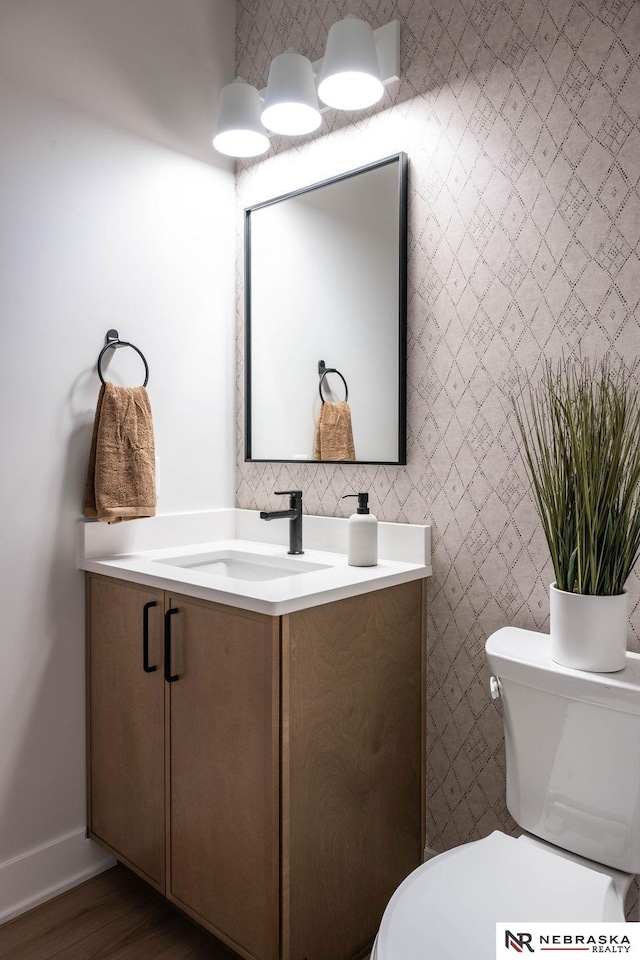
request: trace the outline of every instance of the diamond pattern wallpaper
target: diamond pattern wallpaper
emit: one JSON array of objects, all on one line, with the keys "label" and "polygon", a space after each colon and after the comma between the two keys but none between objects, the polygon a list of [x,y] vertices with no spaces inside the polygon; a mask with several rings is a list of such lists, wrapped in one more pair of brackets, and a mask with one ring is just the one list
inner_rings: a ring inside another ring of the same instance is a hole
[{"label": "diamond pattern wallpaper", "polygon": [[[428,588],[428,846],[439,851],[481,837],[496,829],[518,832],[505,806],[503,736],[500,709],[489,698],[484,642],[492,631],[507,624],[542,630],[548,629],[548,588],[553,573],[513,433],[508,398],[519,377],[537,379],[544,359],[580,353],[597,358],[607,349],[629,361],[640,355],[640,2],[629,0],[239,0],[237,6],[237,75],[264,87],[271,58],[292,45],[313,60],[322,56],[328,26],[350,12],[377,26],[400,19],[402,76],[374,111],[347,117],[327,113],[318,134],[300,141],[276,138],[267,157],[238,167],[238,506],[262,509],[280,504],[272,491],[300,486],[308,513],[343,516],[342,494],[369,489],[373,511],[381,519],[434,525],[434,574]],[[408,360],[408,464],[401,467],[243,462],[242,210],[246,206],[399,151],[409,156]],[[640,575],[630,581],[630,648],[640,651]],[[637,920],[637,885],[629,898],[630,916]]]}]

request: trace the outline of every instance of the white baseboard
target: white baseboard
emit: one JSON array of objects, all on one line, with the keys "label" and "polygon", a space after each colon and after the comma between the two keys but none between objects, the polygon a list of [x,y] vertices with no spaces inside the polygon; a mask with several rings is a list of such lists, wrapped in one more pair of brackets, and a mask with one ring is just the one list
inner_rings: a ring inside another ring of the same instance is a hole
[{"label": "white baseboard", "polygon": [[111,867],[116,861],[97,844],[86,838],[84,828],[58,838],[10,860],[0,863],[0,924],[56,896]]}]

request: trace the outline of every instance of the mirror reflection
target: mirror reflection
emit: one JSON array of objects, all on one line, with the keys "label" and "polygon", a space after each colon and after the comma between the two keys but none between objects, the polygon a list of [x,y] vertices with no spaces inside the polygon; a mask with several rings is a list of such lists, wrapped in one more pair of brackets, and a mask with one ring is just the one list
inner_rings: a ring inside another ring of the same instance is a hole
[{"label": "mirror reflection", "polygon": [[381,463],[406,463],[405,371],[406,362],[406,156],[402,153],[245,210],[245,430],[246,460]]}]

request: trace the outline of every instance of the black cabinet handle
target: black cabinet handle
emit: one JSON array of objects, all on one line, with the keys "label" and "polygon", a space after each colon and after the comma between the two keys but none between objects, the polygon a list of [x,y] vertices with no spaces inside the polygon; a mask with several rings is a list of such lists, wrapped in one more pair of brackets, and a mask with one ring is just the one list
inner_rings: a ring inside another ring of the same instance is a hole
[{"label": "black cabinet handle", "polygon": [[145,604],[143,610],[143,668],[144,672],[149,673],[156,671],[157,667],[149,664],[149,609],[158,605],[156,601],[150,601]]},{"label": "black cabinet handle", "polygon": [[164,645],[164,677],[166,682],[171,683],[179,679],[177,674],[171,675],[171,617],[179,612],[179,608],[171,608],[165,612]]}]

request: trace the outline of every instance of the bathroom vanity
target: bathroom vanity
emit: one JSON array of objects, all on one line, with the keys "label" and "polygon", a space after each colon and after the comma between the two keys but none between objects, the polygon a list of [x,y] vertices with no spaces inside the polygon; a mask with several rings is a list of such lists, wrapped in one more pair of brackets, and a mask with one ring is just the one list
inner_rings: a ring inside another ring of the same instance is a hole
[{"label": "bathroom vanity", "polygon": [[[367,575],[334,560],[341,555],[308,550],[310,571],[237,587],[214,575],[208,588],[193,582],[207,575],[192,567],[166,564],[166,549],[87,557],[80,563],[87,571],[87,639],[89,835],[243,957],[259,960],[349,960],[367,951],[390,895],[402,879],[421,862],[424,839],[424,661],[426,564],[383,561]],[[334,578],[334,588],[287,600],[296,580],[315,580]],[[286,546],[262,544],[268,562],[286,563]],[[266,601],[263,597],[279,578],[280,600]],[[200,558],[211,555],[212,543],[197,547]],[[153,563],[164,563],[161,574],[143,572]],[[340,575],[353,582],[336,588]],[[184,563],[184,548],[172,551]]]}]

